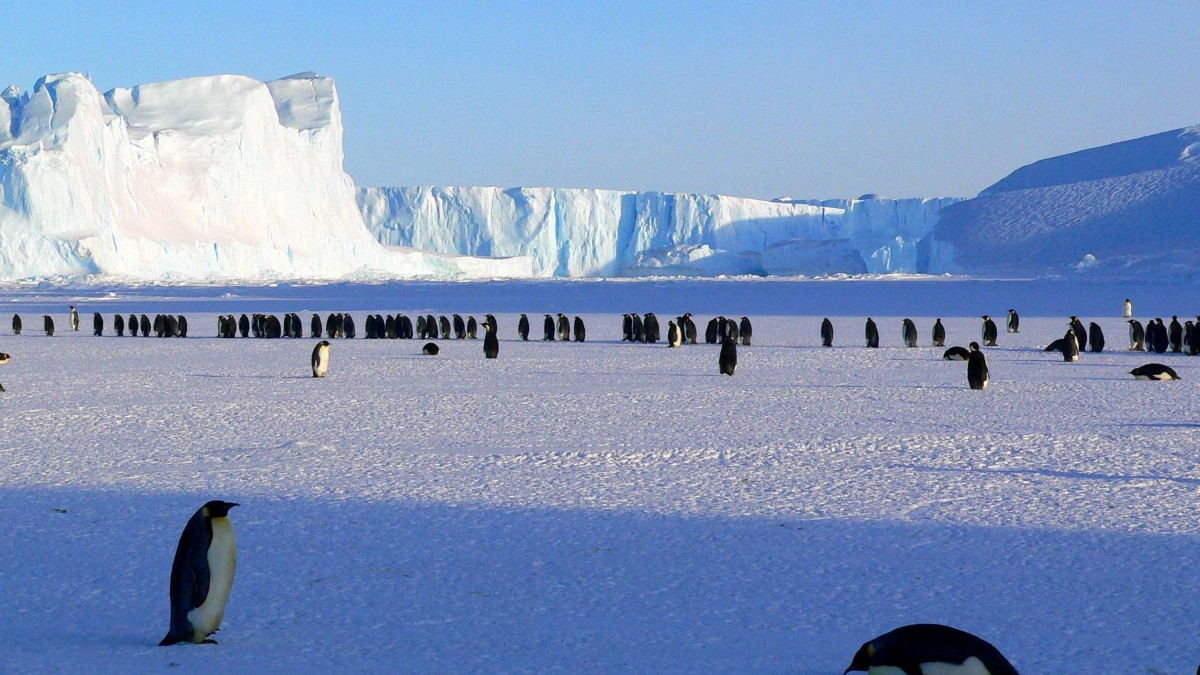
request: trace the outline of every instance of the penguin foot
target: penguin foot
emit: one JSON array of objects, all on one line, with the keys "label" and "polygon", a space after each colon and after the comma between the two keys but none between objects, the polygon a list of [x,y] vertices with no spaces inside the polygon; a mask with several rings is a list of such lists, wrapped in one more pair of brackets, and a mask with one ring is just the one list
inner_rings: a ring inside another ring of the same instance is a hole
[{"label": "penguin foot", "polygon": [[218,643],[217,641],[210,638],[208,638],[204,640],[199,644],[206,644],[217,645]]}]

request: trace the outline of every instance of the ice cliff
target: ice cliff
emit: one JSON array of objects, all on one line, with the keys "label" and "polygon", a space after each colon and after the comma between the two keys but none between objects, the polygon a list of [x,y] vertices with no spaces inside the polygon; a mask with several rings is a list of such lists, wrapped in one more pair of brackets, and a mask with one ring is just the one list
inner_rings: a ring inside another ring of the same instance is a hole
[{"label": "ice cliff", "polygon": [[761,200],[715,195],[580,189],[463,187],[359,188],[358,202],[369,230],[383,243],[457,255],[532,257],[534,276],[608,276],[753,274],[814,274],[906,272],[916,271],[918,241],[932,230],[941,208],[957,199]]},{"label": "ice cliff", "polygon": [[463,259],[381,246],[365,229],[354,199],[354,185],[342,166],[342,129],[336,89],[332,80],[307,73],[267,83],[232,74],[118,88],[102,95],[82,74],[70,73],[41,78],[29,94],[10,86],[0,96],[0,280],[98,275],[136,280],[317,279],[413,276],[525,276],[531,273],[529,259]]},{"label": "ice cliff", "polygon": [[1069,275],[1170,278],[1200,282],[1200,126],[1193,126],[1046,159],[1016,170],[972,199],[949,206],[922,247],[930,267],[976,274],[1001,275]]}]

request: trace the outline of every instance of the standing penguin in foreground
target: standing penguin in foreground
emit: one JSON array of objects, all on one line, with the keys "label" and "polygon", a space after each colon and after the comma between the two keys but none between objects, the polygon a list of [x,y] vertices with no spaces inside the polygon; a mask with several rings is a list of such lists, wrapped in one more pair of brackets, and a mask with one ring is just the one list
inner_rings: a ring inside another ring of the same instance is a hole
[{"label": "standing penguin in foreground", "polygon": [[490,322],[484,324],[485,332],[483,347],[485,358],[490,359],[497,359],[499,348],[497,333],[497,326]]},{"label": "standing penguin in foreground", "polygon": [[978,343],[972,342],[970,345],[970,352],[967,359],[967,377],[970,388],[974,390],[982,390],[987,388],[990,380],[990,376],[985,356],[980,350]]},{"label": "standing penguin in foreground", "polygon": [[330,342],[323,340],[313,348],[311,360],[313,376],[315,378],[322,378],[327,375],[329,367],[329,356]]},{"label": "standing penguin in foreground", "polygon": [[719,356],[719,365],[720,373],[726,375],[733,376],[737,363],[737,349],[736,342],[731,336],[726,336],[725,340],[723,341]]},{"label": "standing penguin in foreground", "polygon": [[940,318],[936,319],[936,320],[932,330],[932,342],[933,346],[938,347],[944,346],[945,338],[946,338],[945,329],[940,320]]},{"label": "standing penguin in foreground", "polygon": [[1008,310],[1007,328],[1007,332],[1012,333],[1019,333],[1019,317],[1015,309]]},{"label": "standing penguin in foreground", "polygon": [[996,325],[989,315],[984,315],[981,317],[983,320],[981,335],[984,346],[996,346],[998,334],[998,330]]},{"label": "standing penguin in foreground", "polygon": [[866,321],[865,331],[866,345],[869,348],[878,348],[879,344],[879,335],[877,326],[873,320],[868,317]]},{"label": "standing penguin in foreground", "polygon": [[79,329],[79,316],[75,306],[70,306],[70,319],[69,317],[71,331],[77,332]]},{"label": "standing penguin in foreground", "polygon": [[832,323],[828,318],[824,318],[821,325],[820,333],[823,347],[833,347],[834,331]]},{"label": "standing penguin in foreground", "polygon": [[907,675],[921,675],[925,673],[959,673],[977,675],[1017,675],[1016,669],[993,645],[974,635],[951,627],[935,624],[914,624],[895,629],[864,643],[854,656],[852,662],[845,672],[892,673]]},{"label": "standing penguin in foreground", "polygon": [[170,629],[159,645],[164,646],[184,642],[217,644],[209,636],[219,629],[234,579],[237,559],[237,544],[232,524],[228,517],[229,510],[239,504],[216,500],[208,502],[193,515],[185,527],[179,540],[172,567],[170,587]]},{"label": "standing penguin in foreground", "polygon": [[913,321],[908,318],[904,318],[902,326],[902,334],[903,340],[907,347],[916,347],[918,340],[917,330]]},{"label": "standing penguin in foreground", "polygon": [[1078,344],[1079,350],[1082,351],[1086,349],[1088,336],[1087,332],[1080,319],[1073,315],[1070,319],[1070,325],[1073,332],[1075,333]]}]

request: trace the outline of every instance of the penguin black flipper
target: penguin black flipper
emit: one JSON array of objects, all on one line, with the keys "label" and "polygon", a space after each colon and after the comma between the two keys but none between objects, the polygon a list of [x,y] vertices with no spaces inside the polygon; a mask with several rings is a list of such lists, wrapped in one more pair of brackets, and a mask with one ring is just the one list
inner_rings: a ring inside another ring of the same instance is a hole
[{"label": "penguin black flipper", "polygon": [[193,641],[193,628],[188,616],[191,610],[202,605],[208,596],[210,581],[207,553],[213,538],[211,526],[202,509],[196,512],[188,522],[180,538],[172,568],[170,588],[171,616],[169,632],[158,645],[164,646]]}]

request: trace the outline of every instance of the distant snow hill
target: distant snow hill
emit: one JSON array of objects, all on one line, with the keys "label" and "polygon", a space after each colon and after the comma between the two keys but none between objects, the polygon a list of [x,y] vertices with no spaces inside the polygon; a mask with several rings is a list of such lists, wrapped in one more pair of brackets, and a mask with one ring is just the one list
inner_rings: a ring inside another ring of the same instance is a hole
[{"label": "distant snow hill", "polygon": [[1061,273],[1116,277],[1152,274],[1192,281],[1200,280],[1200,126],[1193,126],[1042,160],[1019,169],[971,199],[948,206],[923,247],[921,267],[981,274],[1032,274]]}]

